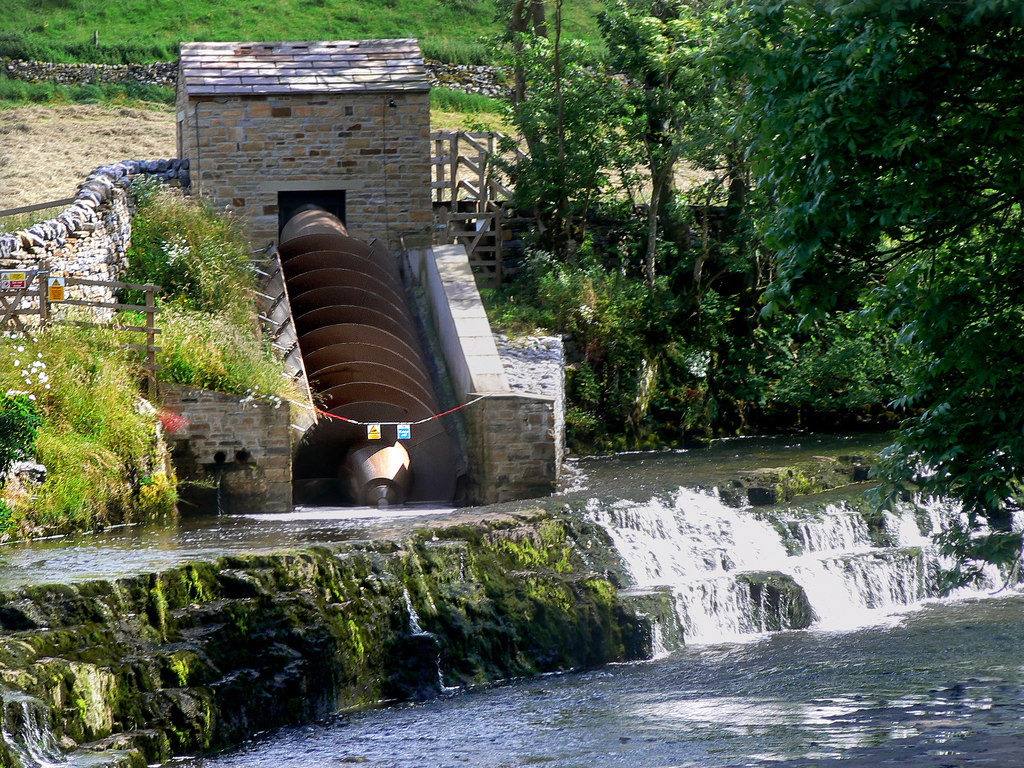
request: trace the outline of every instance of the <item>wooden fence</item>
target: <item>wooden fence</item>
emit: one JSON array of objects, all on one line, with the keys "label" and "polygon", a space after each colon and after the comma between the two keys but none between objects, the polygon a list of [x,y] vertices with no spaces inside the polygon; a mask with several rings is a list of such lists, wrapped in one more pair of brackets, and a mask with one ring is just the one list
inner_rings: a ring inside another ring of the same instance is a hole
[{"label": "wooden fence", "polygon": [[433,145],[432,160],[432,200],[437,203],[465,201],[472,201],[479,212],[489,210],[512,197],[512,191],[499,177],[495,170],[493,160],[497,153],[502,135],[497,133],[470,133],[459,131],[440,131],[430,134]]},{"label": "wooden fence", "polygon": [[[126,348],[143,354],[144,359],[140,367],[147,375],[151,394],[155,394],[156,372],[161,369],[156,362],[156,355],[161,349],[156,343],[156,336],[162,332],[156,325],[156,315],[162,311],[155,303],[155,295],[163,291],[160,286],[112,281],[104,281],[73,277],[54,278],[51,282],[49,271],[44,269],[22,271],[8,270],[0,271],[0,332],[27,332],[32,328],[51,323],[69,323],[86,327],[105,327],[144,335],[145,343],[128,343]],[[112,319],[120,310],[144,313],[144,325],[136,325],[113,322],[93,322],[64,319],[57,311],[62,307],[77,307],[109,314]],[[108,300],[75,299],[65,298],[65,289],[75,286],[106,288],[112,298]],[[141,291],[144,295],[144,304],[123,303],[114,296],[117,290]]]},{"label": "wooden fence", "polygon": [[[506,203],[513,197],[511,182],[505,180],[496,170],[495,157],[507,149],[501,146],[502,135],[498,133],[470,133],[458,131],[432,132],[432,199],[435,205],[448,209],[444,217],[445,238],[447,242],[460,244],[465,247],[477,279],[484,285],[499,286],[512,269],[505,263],[507,243],[514,237],[508,226],[510,219]],[[517,147],[507,155],[510,160],[526,158],[527,154]]]},{"label": "wooden fence", "polygon": [[20,207],[9,209],[0,210],[0,218],[55,208],[68,206],[75,202],[77,198],[68,198],[60,200],[52,201]]}]

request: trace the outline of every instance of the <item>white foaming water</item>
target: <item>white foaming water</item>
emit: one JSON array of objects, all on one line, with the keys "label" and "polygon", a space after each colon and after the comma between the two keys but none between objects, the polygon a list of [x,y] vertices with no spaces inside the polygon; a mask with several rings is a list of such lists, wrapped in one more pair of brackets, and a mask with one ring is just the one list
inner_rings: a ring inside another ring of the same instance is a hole
[{"label": "white foaming water", "polygon": [[[22,764],[42,768],[67,768],[67,762],[63,755],[51,728],[49,712],[43,704],[34,698],[20,694],[4,693],[2,704],[5,709],[4,726],[0,737],[9,750],[19,757]],[[8,725],[12,719],[18,724],[13,730]]]},{"label": "white foaming water", "polygon": [[[815,616],[814,627],[825,630],[844,630],[881,623],[937,594],[937,574],[942,563],[930,537],[955,510],[932,501],[885,517],[884,537],[893,546],[875,547],[866,523],[856,511],[842,505],[829,505],[816,514],[798,513],[782,516],[774,526],[748,510],[728,507],[715,495],[681,487],[671,499],[654,498],[645,503],[618,502],[605,509],[594,499],[588,505],[588,514],[607,531],[638,588],[671,587],[677,615],[689,644],[744,640],[771,628],[790,626],[785,591],[773,602],[766,599],[767,589],[755,590],[740,576],[745,573],[778,572],[802,587]],[[999,574],[993,567],[981,589],[999,588]]]}]

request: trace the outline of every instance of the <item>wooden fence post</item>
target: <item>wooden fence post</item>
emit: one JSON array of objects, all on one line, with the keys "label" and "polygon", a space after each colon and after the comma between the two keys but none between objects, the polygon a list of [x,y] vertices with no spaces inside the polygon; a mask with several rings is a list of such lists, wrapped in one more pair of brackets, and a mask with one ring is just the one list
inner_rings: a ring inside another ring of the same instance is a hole
[{"label": "wooden fence post", "polygon": [[460,132],[457,131],[452,134],[450,141],[450,157],[451,167],[450,171],[451,177],[452,212],[457,212],[459,163],[459,138]]},{"label": "wooden fence post", "polygon": [[36,275],[38,283],[37,287],[39,307],[40,326],[45,326],[49,319],[49,308],[48,281],[49,271],[45,269],[36,271]]},{"label": "wooden fence post", "polygon": [[146,322],[145,326],[146,330],[147,346],[146,355],[148,379],[148,393],[151,400],[156,398],[157,391],[156,378],[155,339],[156,335],[155,330],[155,295],[152,289],[145,290]]}]

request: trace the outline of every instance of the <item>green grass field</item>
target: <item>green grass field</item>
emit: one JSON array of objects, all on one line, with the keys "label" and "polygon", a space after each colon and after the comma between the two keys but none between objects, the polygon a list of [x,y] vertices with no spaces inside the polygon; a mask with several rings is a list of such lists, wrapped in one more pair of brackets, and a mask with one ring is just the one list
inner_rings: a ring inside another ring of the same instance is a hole
[{"label": "green grass field", "polygon": [[[501,27],[493,0],[212,0],[5,0],[0,30],[0,56],[67,62],[126,63],[176,59],[179,41],[258,41],[349,39],[414,37],[420,40],[426,57],[458,63],[492,63],[496,46],[492,44]],[[597,15],[603,7],[603,0],[574,0],[565,6],[565,35],[597,43]],[[93,44],[98,31],[98,45]]]}]

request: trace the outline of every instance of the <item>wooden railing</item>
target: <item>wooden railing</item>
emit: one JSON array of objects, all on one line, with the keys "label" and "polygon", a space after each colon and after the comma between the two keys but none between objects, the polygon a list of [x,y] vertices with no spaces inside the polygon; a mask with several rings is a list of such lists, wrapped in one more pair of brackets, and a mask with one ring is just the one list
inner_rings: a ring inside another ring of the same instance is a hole
[{"label": "wooden railing", "polygon": [[[475,202],[478,211],[491,210],[499,202],[510,200],[514,191],[499,178],[494,168],[493,158],[498,152],[502,135],[498,133],[470,133],[459,131],[439,131],[430,134],[433,145],[432,158],[432,198],[434,202],[456,202],[463,200]],[[525,153],[516,148],[516,153],[525,158]]]},{"label": "wooden railing", "polygon": [[432,199],[435,204],[448,209],[443,215],[446,242],[464,245],[477,279],[487,286],[499,286],[510,270],[504,265],[505,253],[504,244],[512,235],[506,228],[507,215],[505,205],[513,196],[511,185],[496,172],[494,158],[500,152],[514,152],[516,159],[526,158],[527,154],[517,147],[513,151],[501,146],[502,135],[498,133],[469,133],[458,131],[432,132]]},{"label": "wooden railing", "polygon": [[9,209],[0,210],[0,218],[55,208],[68,206],[75,202],[76,198],[67,198],[60,200],[52,201]]},{"label": "wooden railing", "polygon": [[[163,349],[156,345],[156,336],[162,332],[156,325],[156,315],[162,311],[155,303],[155,295],[163,291],[160,286],[112,281],[104,281],[73,277],[51,277],[48,269],[23,270],[4,270],[0,276],[20,276],[10,288],[11,279],[0,282],[0,331],[26,332],[31,328],[51,323],[69,323],[84,327],[105,327],[144,335],[145,343],[128,343],[125,348],[144,354],[144,360],[140,367],[147,375],[151,394],[155,393],[157,365],[155,354]],[[55,313],[61,307],[79,307],[109,315],[111,320],[107,322],[94,322],[64,319]],[[97,287],[107,289],[112,298],[108,300],[75,299],[65,298],[65,290],[74,286]],[[113,321],[115,314],[121,311],[144,313],[144,325],[123,324]],[[142,291],[144,295],[144,304],[123,303],[115,298],[116,290]]]},{"label": "wooden railing", "polygon": [[499,207],[497,210],[485,212],[450,213],[448,217],[448,241],[454,244],[462,244],[465,248],[478,282],[487,287],[500,287],[503,279],[503,212]]}]

